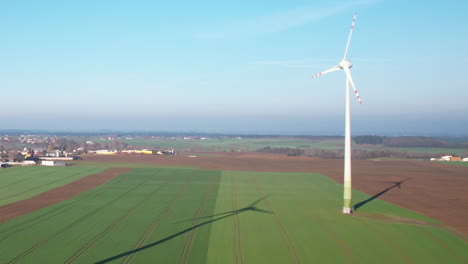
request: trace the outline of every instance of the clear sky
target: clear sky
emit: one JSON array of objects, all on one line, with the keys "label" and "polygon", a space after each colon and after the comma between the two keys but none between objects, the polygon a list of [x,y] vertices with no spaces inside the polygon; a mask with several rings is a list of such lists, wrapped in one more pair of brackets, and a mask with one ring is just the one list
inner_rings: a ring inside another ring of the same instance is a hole
[{"label": "clear sky", "polygon": [[2,92],[0,129],[15,129],[93,130],[97,129],[304,134],[344,134],[344,72],[336,72],[314,79],[309,76],[338,64],[342,58],[353,14],[359,12],[348,57],[353,64],[352,74],[363,101],[362,106],[353,98],[352,104],[353,132],[357,134],[439,134],[468,135],[468,74],[464,68],[468,63],[468,1],[457,0],[435,1],[368,0],[348,1],[206,1],[94,0],[66,1],[59,0],[27,1],[0,1],[0,85]]}]

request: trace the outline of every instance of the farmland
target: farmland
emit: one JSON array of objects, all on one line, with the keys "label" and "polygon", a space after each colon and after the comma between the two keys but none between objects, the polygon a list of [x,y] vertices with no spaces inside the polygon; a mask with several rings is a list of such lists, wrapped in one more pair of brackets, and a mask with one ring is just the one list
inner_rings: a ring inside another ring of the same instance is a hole
[{"label": "farmland", "polygon": [[[0,263],[146,263],[150,262],[163,263],[350,263],[358,262],[365,263],[465,263],[468,259],[467,247],[464,236],[432,219],[358,192],[354,192],[355,201],[362,204],[354,215],[340,215],[342,188],[340,184],[318,173],[262,172],[193,169],[188,167],[176,168],[166,168],[136,163],[131,170],[102,185],[84,192],[73,198],[46,208],[0,224]],[[88,173],[95,167],[88,167],[91,163],[83,163],[73,168]],[[32,174],[27,168],[16,168],[24,174]],[[108,167],[115,166],[111,163],[102,163]]]},{"label": "farmland", "polygon": [[[121,139],[126,143],[133,146],[137,146],[153,148],[157,147],[164,148],[174,148],[180,151],[255,151],[266,147],[275,148],[312,149],[335,150],[343,149],[344,139],[337,137],[312,138],[290,137],[274,137],[244,138],[240,139],[230,138],[211,138],[204,140],[186,140],[178,138],[174,139],[146,138],[137,138],[128,139]],[[353,148],[370,151],[379,150],[397,151],[418,154],[437,154],[452,153],[458,155],[468,152],[468,149],[464,148],[423,147],[385,147],[381,145],[354,145]],[[108,143],[108,140],[103,140],[93,139],[102,143]]]},{"label": "farmland", "polygon": [[63,185],[75,181],[88,175],[102,171],[104,169],[99,167],[73,168],[57,167],[53,168],[49,167],[35,167],[14,168],[10,168],[6,170],[0,170],[0,206],[20,200],[32,197],[43,192]]}]

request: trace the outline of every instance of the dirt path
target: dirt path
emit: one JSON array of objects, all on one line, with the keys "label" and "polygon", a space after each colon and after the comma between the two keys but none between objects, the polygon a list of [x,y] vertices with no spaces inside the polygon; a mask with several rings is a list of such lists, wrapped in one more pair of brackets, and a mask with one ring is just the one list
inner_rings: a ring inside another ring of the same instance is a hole
[{"label": "dirt path", "polygon": [[38,210],[74,197],[80,193],[105,183],[121,174],[130,170],[130,168],[111,168],[102,172],[88,176],[79,180],[45,192],[33,197],[2,206],[0,208],[0,223],[2,223],[18,217]]},{"label": "dirt path", "polygon": [[[377,198],[422,214],[437,220],[468,235],[468,190],[468,167],[445,164],[434,162],[411,160],[353,160],[353,188],[373,196],[384,192]],[[220,155],[191,157],[183,156],[135,156],[127,155],[105,156],[85,156],[84,161],[139,163],[150,164],[195,166],[203,169],[224,170],[285,172],[317,172],[325,175],[342,184],[343,172],[343,160],[332,160],[301,157],[290,157],[267,154],[247,153],[221,153]],[[363,201],[354,201],[355,205]],[[397,182],[401,182],[398,187]]]}]

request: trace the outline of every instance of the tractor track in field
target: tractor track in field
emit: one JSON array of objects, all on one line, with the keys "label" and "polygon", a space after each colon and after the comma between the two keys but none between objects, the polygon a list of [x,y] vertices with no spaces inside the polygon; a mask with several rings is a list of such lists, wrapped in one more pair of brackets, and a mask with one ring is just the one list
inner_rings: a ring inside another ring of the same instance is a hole
[{"label": "tractor track in field", "polygon": [[21,180],[8,184],[0,188],[0,190],[2,190],[12,185],[14,185],[18,183],[30,180],[32,178],[24,178],[26,179],[21,179]]},{"label": "tractor track in field", "polygon": [[[245,260],[244,255],[242,251],[242,240],[240,228],[239,218],[239,214],[233,214],[234,220],[234,256],[236,263],[245,263]],[[232,208],[233,212],[238,210],[237,201],[237,191],[235,177],[231,177],[232,189]]]},{"label": "tractor track in field", "polygon": [[[238,214],[234,214],[233,216],[234,230],[234,250],[235,262],[238,263],[245,263],[245,259],[243,254],[242,245],[242,240],[241,236],[239,219]],[[238,210],[236,187],[235,177],[231,177],[232,191],[232,210],[234,211]]]},{"label": "tractor track in field", "polygon": [[[183,196],[183,195],[192,181],[194,176],[192,175],[190,179],[188,181],[179,191],[172,199],[166,207],[161,212],[152,222],[145,232],[141,237],[132,250],[129,251],[128,255],[123,259],[121,263],[131,263],[136,255],[138,251],[138,250],[147,239],[153,232],[155,228],[156,228],[160,221],[169,211],[173,206],[178,199]],[[102,262],[98,262],[96,263],[100,263]]]},{"label": "tractor track in field", "polygon": [[[195,228],[190,231],[185,240],[183,250],[179,260],[179,264],[183,264],[181,263],[187,264],[190,257],[192,247],[194,239],[197,233],[198,229]],[[203,213],[205,209],[209,194],[211,193],[215,176],[213,175],[210,180],[208,185],[206,189],[201,203],[199,208],[194,218],[194,220],[191,226],[191,228],[193,228],[198,225],[199,219]]]},{"label": "tractor track in field", "polygon": [[98,173],[92,174],[56,188],[49,190],[27,199],[18,201],[1,206],[0,207],[0,223],[2,223],[13,219],[39,210],[44,208],[64,201],[72,198],[83,192],[103,184],[116,177],[132,169],[129,168],[113,167],[105,170]]},{"label": "tractor track in field", "polygon": [[[108,190],[104,189],[94,193],[80,201],[76,200],[71,203],[66,203],[56,208],[50,212],[42,215],[35,218],[31,221],[27,222],[27,225],[20,223],[10,228],[14,230],[0,237],[0,242],[8,238],[28,229],[40,223],[51,219],[67,210],[72,209],[82,203],[94,199],[107,192]],[[119,178],[113,183],[116,183],[123,180],[125,178]]]},{"label": "tractor track in field", "polygon": [[[302,264],[302,262],[292,241],[287,232],[287,231],[274,210],[272,208],[267,198],[266,197],[263,201],[264,204],[270,212],[273,212],[271,214],[275,222],[279,229],[285,243],[288,248],[292,262],[294,263],[298,263]],[[253,177],[249,177],[254,184],[258,193],[262,196],[265,197],[265,195],[261,189],[257,181],[257,176],[251,176]]]},{"label": "tractor track in field", "polygon": [[46,186],[56,183],[79,174],[80,173],[75,173],[75,174],[61,178],[57,180],[46,183],[47,184],[40,185],[30,189],[17,193],[11,195],[6,197],[0,198],[0,201],[3,201],[29,192],[33,190],[35,190],[43,187]]},{"label": "tractor track in field", "polygon": [[161,184],[154,190],[150,193],[146,195],[142,200],[129,209],[122,215],[113,222],[104,230],[89,241],[73,255],[63,263],[69,264],[74,262],[85,252],[100,239],[116,227],[124,220],[134,212],[146,202],[150,198],[156,194],[164,187],[168,185],[171,180],[176,176],[173,175],[167,178],[166,181]]},{"label": "tractor track in field", "polygon": [[362,219],[358,219],[360,223],[361,223],[368,229],[378,234],[379,237],[383,238],[386,242],[393,250],[395,252],[399,255],[404,259],[406,263],[415,263],[415,260],[414,260],[408,255],[405,252],[399,245],[398,247],[398,243],[391,239],[383,233],[378,230],[380,229],[372,227]]},{"label": "tractor track in field", "polygon": [[439,245],[443,248],[449,252],[459,260],[460,260],[460,263],[468,263],[468,258],[463,258],[465,257],[461,256],[454,250],[450,247],[446,245],[443,241],[438,238],[428,230],[425,230],[424,227],[420,226],[417,226],[418,229],[424,233],[433,240]]},{"label": "tractor track in field", "polygon": [[[296,205],[304,211],[309,217],[313,221],[328,233],[333,240],[340,248],[342,253],[347,256],[351,263],[359,263],[359,261],[353,253],[351,249],[345,241],[344,241],[323,221],[315,213],[305,206],[303,202],[299,202],[299,199],[293,199]],[[298,197],[291,191],[290,187],[283,187],[283,191],[284,189],[290,197]],[[297,182],[297,179],[294,177],[290,177],[296,179],[295,181]],[[274,178],[272,181],[276,181]],[[308,186],[306,185],[301,185],[302,186]],[[284,185],[287,186],[289,185]]]},{"label": "tractor track in field", "polygon": [[125,196],[132,191],[138,188],[142,185],[149,181],[149,178],[147,181],[143,182],[128,190],[124,193],[118,196],[112,200],[108,202],[102,206],[77,219],[68,225],[48,236],[39,242],[38,242],[33,246],[17,256],[13,259],[6,263],[15,263],[21,260],[48,242],[52,239],[60,235],[69,230],[86,219],[102,210],[102,209],[107,207]]}]

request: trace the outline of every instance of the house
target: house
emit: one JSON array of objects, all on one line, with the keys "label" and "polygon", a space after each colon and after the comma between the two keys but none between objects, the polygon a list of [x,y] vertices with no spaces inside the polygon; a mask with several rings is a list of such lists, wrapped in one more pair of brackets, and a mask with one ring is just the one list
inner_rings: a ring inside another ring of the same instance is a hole
[{"label": "house", "polygon": [[461,157],[451,157],[450,160],[452,162],[461,162]]}]

